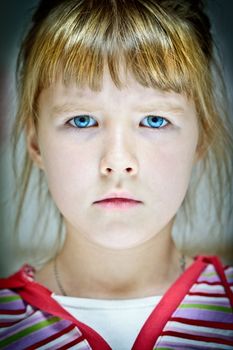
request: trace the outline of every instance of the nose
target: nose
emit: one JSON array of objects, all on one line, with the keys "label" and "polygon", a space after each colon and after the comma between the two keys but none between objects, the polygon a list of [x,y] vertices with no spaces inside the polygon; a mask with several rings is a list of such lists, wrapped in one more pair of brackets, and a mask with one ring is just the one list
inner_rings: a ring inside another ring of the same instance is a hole
[{"label": "nose", "polygon": [[133,153],[134,145],[130,144],[129,138],[130,140],[129,134],[124,137],[122,134],[116,133],[117,135],[111,136],[106,144],[104,154],[101,160],[100,167],[100,171],[102,175],[107,176],[111,174],[114,175],[126,175],[135,176],[138,172],[138,164],[137,160],[135,156],[135,150]]}]

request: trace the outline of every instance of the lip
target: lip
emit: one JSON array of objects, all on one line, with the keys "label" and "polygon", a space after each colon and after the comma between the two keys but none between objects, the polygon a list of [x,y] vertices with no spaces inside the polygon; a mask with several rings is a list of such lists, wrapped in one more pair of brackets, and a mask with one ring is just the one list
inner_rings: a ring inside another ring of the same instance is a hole
[{"label": "lip", "polygon": [[95,204],[102,208],[110,210],[115,210],[113,209],[122,210],[126,210],[132,208],[134,208],[141,204],[143,202],[130,199],[120,198],[110,198],[104,200],[98,201],[93,204]]},{"label": "lip", "polygon": [[142,202],[136,198],[132,196],[131,195],[129,192],[111,192],[104,196],[99,200],[93,203],[99,203],[97,202],[103,201],[109,199],[117,199],[115,198],[130,200],[140,202]]},{"label": "lip", "polygon": [[98,206],[103,208],[113,210],[111,209],[124,210],[137,207],[139,205],[143,202],[139,200],[132,196],[131,195],[130,193],[126,192],[113,192],[106,195],[102,198],[99,200],[94,202],[94,204],[98,205]]}]

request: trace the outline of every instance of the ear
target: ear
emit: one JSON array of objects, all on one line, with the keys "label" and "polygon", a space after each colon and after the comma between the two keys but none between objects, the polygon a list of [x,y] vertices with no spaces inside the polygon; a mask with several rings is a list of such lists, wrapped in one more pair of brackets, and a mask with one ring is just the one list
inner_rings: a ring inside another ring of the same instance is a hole
[{"label": "ear", "polygon": [[27,123],[26,130],[26,137],[27,149],[31,159],[40,169],[43,169],[43,163],[40,150],[38,139],[38,133],[36,129],[35,124],[32,119],[33,118],[30,118]]}]

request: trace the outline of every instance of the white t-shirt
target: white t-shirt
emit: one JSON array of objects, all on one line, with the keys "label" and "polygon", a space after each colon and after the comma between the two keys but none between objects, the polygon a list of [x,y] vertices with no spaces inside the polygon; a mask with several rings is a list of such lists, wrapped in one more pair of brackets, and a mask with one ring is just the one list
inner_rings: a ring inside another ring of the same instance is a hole
[{"label": "white t-shirt", "polygon": [[92,328],[103,337],[112,348],[114,350],[127,350],[131,349],[136,338],[143,325],[148,317],[162,297],[160,296],[156,296],[136,299],[116,300],[106,300],[96,299],[80,298],[56,295],[53,292],[52,296],[58,303],[78,320],[86,324]]}]

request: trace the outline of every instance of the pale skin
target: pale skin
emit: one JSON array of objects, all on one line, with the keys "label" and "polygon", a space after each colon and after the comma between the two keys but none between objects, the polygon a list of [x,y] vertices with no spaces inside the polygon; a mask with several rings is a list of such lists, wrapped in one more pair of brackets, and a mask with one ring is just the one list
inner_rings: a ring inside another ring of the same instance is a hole
[{"label": "pale skin", "polygon": [[[102,91],[98,92],[78,87],[75,83],[64,86],[60,80],[41,92],[38,102],[39,123],[37,132],[30,122],[28,126],[27,135],[28,151],[35,164],[44,171],[52,197],[64,218],[66,230],[66,240],[63,248],[57,259],[60,277],[67,294],[71,296],[110,299],[143,297],[163,294],[181,273],[179,264],[180,254],[174,244],[171,235],[174,218],[181,205],[187,191],[192,169],[198,159],[198,122],[194,103],[183,95],[172,92],[165,92],[141,86],[130,76],[124,79],[126,84],[122,89],[118,89],[111,80],[109,73],[105,71]],[[92,204],[113,190],[120,191],[127,191],[143,203],[141,205],[124,211],[109,211]],[[61,294],[53,274],[53,260],[36,273],[36,280],[56,293]],[[73,118],[81,115],[90,116],[88,128],[77,128]],[[163,118],[162,128],[149,127],[147,116],[159,116]],[[187,257],[187,266],[192,263],[192,259]]]}]

